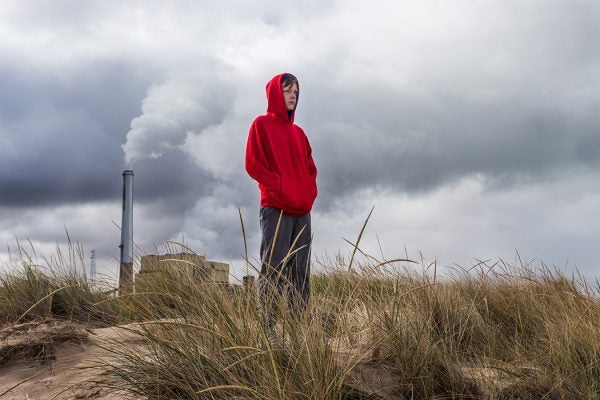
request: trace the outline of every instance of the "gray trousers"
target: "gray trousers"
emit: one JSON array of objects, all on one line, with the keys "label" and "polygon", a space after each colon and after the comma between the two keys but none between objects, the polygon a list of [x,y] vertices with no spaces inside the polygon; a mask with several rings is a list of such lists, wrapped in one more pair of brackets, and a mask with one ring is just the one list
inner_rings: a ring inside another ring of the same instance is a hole
[{"label": "gray trousers", "polygon": [[260,207],[260,223],[262,234],[260,253],[261,253],[261,271],[258,281],[260,307],[269,314],[269,324],[274,323],[274,306],[279,300],[287,286],[287,294],[288,306],[297,318],[306,310],[310,294],[310,267],[311,221],[310,214],[296,217],[283,213],[279,210],[271,207]]}]

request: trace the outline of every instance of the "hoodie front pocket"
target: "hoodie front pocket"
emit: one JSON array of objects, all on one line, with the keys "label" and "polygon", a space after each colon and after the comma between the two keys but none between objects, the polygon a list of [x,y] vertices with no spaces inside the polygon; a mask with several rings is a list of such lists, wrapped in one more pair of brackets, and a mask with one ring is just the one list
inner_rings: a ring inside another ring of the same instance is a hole
[{"label": "hoodie front pocket", "polygon": [[279,198],[282,208],[295,212],[306,213],[310,211],[313,202],[316,196],[316,185],[313,177],[291,177],[282,177],[282,189]]}]

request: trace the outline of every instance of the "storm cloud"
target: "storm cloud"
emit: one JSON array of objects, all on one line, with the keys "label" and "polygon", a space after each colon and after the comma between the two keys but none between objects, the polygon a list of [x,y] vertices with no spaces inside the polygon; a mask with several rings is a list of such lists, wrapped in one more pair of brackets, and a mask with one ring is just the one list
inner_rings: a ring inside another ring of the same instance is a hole
[{"label": "storm cloud", "polygon": [[[5,2],[0,8],[0,200],[2,238],[28,237],[41,246],[61,239],[59,230],[35,228],[37,219],[80,226],[63,211],[71,206],[74,215],[88,215],[90,223],[106,227],[109,204],[119,212],[120,174],[127,167],[135,170],[137,243],[145,250],[164,239],[183,238],[200,251],[226,259],[240,259],[242,250],[238,208],[247,220],[251,251],[256,254],[258,198],[256,186],[245,173],[243,162],[247,130],[252,120],[266,109],[264,86],[273,75],[287,70],[300,78],[301,95],[296,121],[309,135],[318,169],[319,194],[314,211],[316,250],[333,253],[358,228],[371,205],[377,206],[364,246],[373,247],[373,237],[393,238],[392,253],[408,248],[439,256],[444,263],[468,263],[470,257],[501,257],[517,248],[558,265],[569,259],[584,269],[594,257],[581,243],[590,243],[595,231],[588,221],[600,211],[593,201],[599,192],[596,178],[600,172],[600,68],[600,8],[594,1],[460,1],[452,3],[379,1],[370,5],[357,1],[309,2],[282,7],[276,2],[222,4],[218,2],[145,2],[141,3]],[[96,230],[94,235],[80,234],[87,247],[99,247],[109,260],[114,234]],[[6,223],[15,212],[28,216],[27,225]],[[582,216],[569,207],[556,207],[562,201],[566,204],[585,202]],[[540,223],[549,212],[562,222],[551,227]],[[567,187],[580,192],[575,200],[560,191]]]}]

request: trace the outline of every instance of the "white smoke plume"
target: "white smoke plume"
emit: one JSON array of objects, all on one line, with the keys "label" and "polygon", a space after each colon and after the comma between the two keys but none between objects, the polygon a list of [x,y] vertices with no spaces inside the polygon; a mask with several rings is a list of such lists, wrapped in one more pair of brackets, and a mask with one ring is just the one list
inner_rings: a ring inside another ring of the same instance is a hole
[{"label": "white smoke plume", "polygon": [[130,168],[139,160],[151,158],[155,159],[172,150],[182,150],[187,136],[191,133],[199,134],[204,130],[223,121],[232,103],[232,93],[230,86],[214,75],[190,72],[179,72],[162,84],[150,87],[142,105],[142,114],[131,121],[131,125],[123,149],[126,166]]}]

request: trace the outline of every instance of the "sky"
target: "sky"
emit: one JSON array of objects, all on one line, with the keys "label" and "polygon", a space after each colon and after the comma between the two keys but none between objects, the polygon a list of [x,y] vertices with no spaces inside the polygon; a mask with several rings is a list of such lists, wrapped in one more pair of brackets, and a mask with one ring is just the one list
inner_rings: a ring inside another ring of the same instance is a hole
[{"label": "sky", "polygon": [[165,240],[181,241],[208,258],[232,263],[233,276],[244,275],[244,244],[239,213],[244,217],[249,256],[256,262],[260,237],[258,222],[258,188],[244,170],[245,145],[251,120],[266,112],[265,84],[274,75],[288,71],[299,77],[301,92],[295,121],[308,134],[318,171],[319,194],[312,211],[315,271],[339,254],[347,258],[368,214],[375,207],[361,240],[360,249],[382,260],[402,257],[467,268],[483,260],[541,264],[597,279],[600,200],[600,5],[596,0],[506,0],[408,1],[308,0],[286,4],[276,1],[5,1],[0,2],[0,268],[11,269],[18,246],[49,256],[70,239],[81,244],[87,253],[96,248],[98,273],[117,275],[120,235],[122,170],[134,169],[134,238],[138,255],[164,251]]}]

